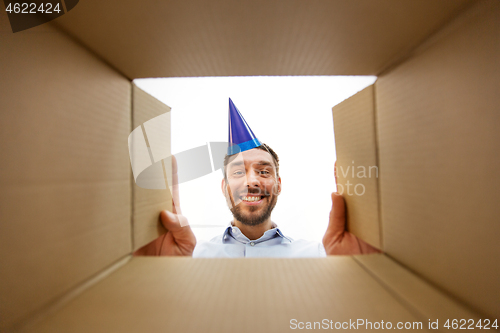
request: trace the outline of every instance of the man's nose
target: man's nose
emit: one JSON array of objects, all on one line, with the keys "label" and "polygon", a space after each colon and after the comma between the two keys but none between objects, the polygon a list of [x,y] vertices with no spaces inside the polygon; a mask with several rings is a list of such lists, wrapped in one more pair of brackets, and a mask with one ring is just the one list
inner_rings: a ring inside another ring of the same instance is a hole
[{"label": "man's nose", "polygon": [[260,185],[260,183],[256,174],[254,173],[256,172],[248,172],[246,176],[247,184],[248,187],[259,187]]}]

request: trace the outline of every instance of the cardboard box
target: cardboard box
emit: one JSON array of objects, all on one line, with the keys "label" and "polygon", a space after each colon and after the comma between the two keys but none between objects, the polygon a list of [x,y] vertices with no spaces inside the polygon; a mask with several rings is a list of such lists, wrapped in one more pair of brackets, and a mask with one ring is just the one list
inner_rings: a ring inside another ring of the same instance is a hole
[{"label": "cardboard box", "polygon": [[[332,320],[333,324],[359,319],[377,322],[422,322],[424,331],[430,321],[438,320],[443,331],[443,320],[500,318],[499,298],[498,237],[499,159],[497,153],[499,111],[500,3],[494,0],[474,1],[386,1],[241,1],[147,2],[86,0],[54,22],[56,27],[45,25],[12,34],[5,14],[0,14],[1,141],[0,205],[2,229],[0,236],[0,330],[40,332],[235,331],[288,331],[296,325]],[[143,77],[253,75],[319,75],[360,74],[379,75],[377,83],[333,109],[339,165],[353,160],[378,166],[379,177],[363,179],[367,196],[347,198],[350,231],[383,250],[386,254],[318,259],[246,259],[130,258],[133,251],[163,233],[155,211],[169,207],[171,199],[166,190],[138,190],[133,182],[127,148],[128,133],[151,118],[167,113],[170,109],[138,89],[130,80]]]}]

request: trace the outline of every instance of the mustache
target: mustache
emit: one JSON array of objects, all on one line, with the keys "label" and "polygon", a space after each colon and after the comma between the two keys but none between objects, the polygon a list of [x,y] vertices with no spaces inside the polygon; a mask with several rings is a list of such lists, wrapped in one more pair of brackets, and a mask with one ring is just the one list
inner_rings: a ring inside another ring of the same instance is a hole
[{"label": "mustache", "polygon": [[265,189],[255,188],[249,188],[244,191],[238,192],[238,196],[243,196],[249,194],[251,194],[263,196],[270,196],[271,194],[264,188]]}]

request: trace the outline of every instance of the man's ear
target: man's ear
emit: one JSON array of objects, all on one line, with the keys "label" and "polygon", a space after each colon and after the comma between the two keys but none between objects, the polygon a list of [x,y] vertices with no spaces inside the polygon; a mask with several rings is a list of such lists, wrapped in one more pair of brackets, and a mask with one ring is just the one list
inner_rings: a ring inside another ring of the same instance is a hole
[{"label": "man's ear", "polygon": [[277,194],[279,195],[281,192],[282,187],[281,186],[281,177],[278,177],[276,187],[277,185]]},{"label": "man's ear", "polygon": [[221,183],[221,187],[222,193],[225,197],[226,196],[225,191],[226,183],[225,178],[223,178]]}]

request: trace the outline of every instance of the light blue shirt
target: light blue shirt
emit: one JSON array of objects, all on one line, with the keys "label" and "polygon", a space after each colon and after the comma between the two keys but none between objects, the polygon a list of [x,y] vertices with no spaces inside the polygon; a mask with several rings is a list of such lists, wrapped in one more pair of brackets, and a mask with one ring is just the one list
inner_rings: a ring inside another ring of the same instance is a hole
[{"label": "light blue shirt", "polygon": [[277,226],[267,231],[258,240],[250,240],[242,233],[238,227],[229,225],[222,235],[215,237],[209,241],[201,242],[196,245],[192,257],[205,258],[226,257],[230,258],[243,257],[291,257],[295,258],[302,257],[325,257],[326,253],[322,243],[303,240],[294,240],[284,235]]}]

